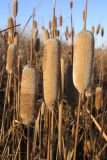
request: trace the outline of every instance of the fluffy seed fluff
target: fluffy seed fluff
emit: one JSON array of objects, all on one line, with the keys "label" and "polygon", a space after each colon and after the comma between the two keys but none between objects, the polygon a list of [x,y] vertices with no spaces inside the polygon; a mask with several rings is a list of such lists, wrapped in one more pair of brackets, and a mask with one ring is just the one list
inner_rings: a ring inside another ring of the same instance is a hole
[{"label": "fluffy seed fluff", "polygon": [[29,126],[33,120],[34,118],[35,108],[34,110],[35,102],[35,84],[36,80],[35,69],[27,67],[28,68],[23,69],[22,77],[21,86],[21,93],[20,108],[20,112],[22,120],[24,125]]},{"label": "fluffy seed fluff", "polygon": [[49,38],[49,36],[48,29],[47,31],[44,27],[42,30],[42,33],[44,45]]},{"label": "fluffy seed fluff", "polygon": [[74,50],[73,65],[73,82],[75,86],[79,92],[80,93],[84,93],[84,92],[88,87],[90,82],[92,69],[93,56],[94,50],[94,38],[92,33],[88,31],[83,29],[79,34],[77,34],[75,42]]},{"label": "fluffy seed fluff", "polygon": [[43,59],[43,79],[44,93],[44,97],[46,105],[50,110],[55,103],[57,101],[59,88],[57,87],[59,87],[58,82],[59,84],[59,67],[60,63],[59,46],[59,41],[56,39],[48,39],[46,43],[44,48]]},{"label": "fluffy seed fluff", "polygon": [[10,44],[12,45],[9,45],[7,53],[7,58],[6,69],[9,75],[10,74],[11,74],[14,68],[15,61],[16,53],[16,48],[14,44]]}]

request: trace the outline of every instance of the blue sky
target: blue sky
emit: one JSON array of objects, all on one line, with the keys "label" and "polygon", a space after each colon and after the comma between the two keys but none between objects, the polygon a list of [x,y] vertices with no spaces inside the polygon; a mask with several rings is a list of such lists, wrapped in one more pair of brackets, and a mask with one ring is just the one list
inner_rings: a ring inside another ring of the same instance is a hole
[{"label": "blue sky", "polygon": [[[21,24],[23,27],[25,23],[31,14],[34,7],[36,8],[36,15],[35,17],[38,22],[40,28],[43,24],[44,25],[48,27],[48,21],[51,20],[52,14],[52,10],[53,0],[19,0],[19,9],[17,19],[17,23],[21,23]],[[101,22],[101,25],[105,28],[105,32],[104,41],[105,43],[107,40],[107,0],[89,0],[88,5],[89,3],[88,7],[87,28],[90,29],[92,25],[97,26],[98,23]],[[73,21],[76,33],[77,32],[79,32],[82,28],[83,24],[82,19],[82,12],[85,4],[85,0],[74,0],[73,11]],[[70,15],[69,0],[56,0],[56,15],[58,16],[61,14],[63,16],[64,22],[62,29],[62,31],[64,31],[66,26],[70,26]],[[8,4],[10,4],[10,10],[12,15],[12,0],[1,0],[0,5],[0,28],[4,28],[7,26],[8,8]],[[98,43],[100,43],[100,39]]]}]

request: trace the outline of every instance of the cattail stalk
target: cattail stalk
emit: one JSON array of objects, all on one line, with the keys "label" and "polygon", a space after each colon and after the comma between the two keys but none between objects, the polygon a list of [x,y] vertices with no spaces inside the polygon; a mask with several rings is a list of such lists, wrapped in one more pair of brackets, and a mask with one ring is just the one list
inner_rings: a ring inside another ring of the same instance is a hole
[{"label": "cattail stalk", "polygon": [[62,114],[63,111],[62,102],[59,106],[59,117],[58,130],[58,143],[59,155],[59,159],[62,159],[62,118],[63,112]]},{"label": "cattail stalk", "polygon": [[28,125],[27,130],[27,160],[30,160],[30,129]]},{"label": "cattail stalk", "polygon": [[64,94],[64,58],[61,58],[61,81],[62,87],[61,85],[62,91],[61,90],[62,93],[62,97]]},{"label": "cattail stalk", "polygon": [[82,94],[80,94],[79,97],[79,101],[77,114],[77,118],[76,129],[75,138],[74,151],[74,155],[73,160],[76,160],[76,154],[77,148],[78,138],[79,126],[80,116],[81,102]]}]

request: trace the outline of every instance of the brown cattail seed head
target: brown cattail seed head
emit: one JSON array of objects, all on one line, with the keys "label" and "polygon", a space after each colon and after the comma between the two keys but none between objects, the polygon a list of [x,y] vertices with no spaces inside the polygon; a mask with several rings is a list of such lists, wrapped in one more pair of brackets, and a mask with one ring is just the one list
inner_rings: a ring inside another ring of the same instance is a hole
[{"label": "brown cattail seed head", "polygon": [[43,60],[43,78],[44,94],[44,99],[47,107],[51,110],[54,106],[57,101],[59,89],[59,84],[58,86],[59,80],[59,73],[60,61],[59,57],[60,59],[59,50],[59,41],[56,39],[48,39],[44,47]]},{"label": "brown cattail seed head", "polygon": [[47,31],[44,27],[42,30],[42,33],[44,45],[49,38],[49,36],[48,29]]},{"label": "brown cattail seed head", "polygon": [[35,105],[35,84],[36,78],[35,73],[35,69],[27,67],[28,68],[24,68],[23,71],[22,75],[21,88],[21,94],[20,109],[21,117],[24,124],[24,125],[29,126],[34,119],[34,115],[35,111],[34,107]]},{"label": "brown cattail seed head", "polygon": [[102,97],[102,88],[100,87],[96,87],[95,100],[95,106],[98,111],[101,107]]},{"label": "brown cattail seed head", "polygon": [[94,38],[92,33],[86,30],[82,30],[79,34],[77,34],[75,42],[74,50],[73,65],[73,81],[75,86],[79,92],[80,93],[84,93],[84,92],[88,87],[90,82],[92,69],[92,65],[94,49]]},{"label": "brown cattail seed head", "polygon": [[9,29],[8,30],[8,44],[12,44],[13,43],[14,33],[14,26],[13,19],[14,18],[10,17],[8,19],[8,28],[11,28]]},{"label": "brown cattail seed head", "polygon": [[53,15],[52,22],[52,26],[53,28],[57,28],[57,18],[54,16]]},{"label": "brown cattail seed head", "polygon": [[104,28],[101,28],[101,35],[103,38],[104,34]]},{"label": "brown cattail seed head", "polygon": [[63,20],[61,14],[59,17],[59,25],[62,26]]},{"label": "brown cattail seed head", "polygon": [[35,19],[33,22],[33,28],[36,29],[37,29],[37,23]]},{"label": "brown cattail seed head", "polygon": [[9,75],[10,74],[11,74],[14,68],[15,62],[16,52],[16,48],[14,44],[10,44],[12,45],[9,45],[7,53],[7,58],[6,69]]},{"label": "brown cattail seed head", "polygon": [[36,52],[38,52],[40,48],[40,40],[41,39],[37,38],[34,43],[34,47]]},{"label": "brown cattail seed head", "polygon": [[49,28],[51,31],[52,28],[51,21],[49,21]]},{"label": "brown cattail seed head", "polygon": [[18,0],[13,0],[13,17],[16,17],[18,12]]},{"label": "brown cattail seed head", "polygon": [[99,23],[96,29],[96,34],[99,34],[101,26]]},{"label": "brown cattail seed head", "polygon": [[14,27],[12,26],[14,26],[13,19],[14,18],[10,17],[8,19],[8,28],[11,28],[9,29],[8,30],[9,36],[13,35],[14,31]]},{"label": "brown cattail seed head", "polygon": [[72,10],[73,6],[73,0],[70,0],[70,7]]},{"label": "brown cattail seed head", "polygon": [[91,29],[91,30],[93,34],[95,33],[95,29],[93,25]]}]

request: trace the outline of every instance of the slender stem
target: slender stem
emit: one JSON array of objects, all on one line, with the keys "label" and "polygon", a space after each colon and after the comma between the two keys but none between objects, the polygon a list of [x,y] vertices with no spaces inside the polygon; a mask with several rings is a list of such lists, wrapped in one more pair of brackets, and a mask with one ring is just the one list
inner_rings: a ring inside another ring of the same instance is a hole
[{"label": "slender stem", "polygon": [[75,140],[74,151],[74,155],[73,160],[76,160],[76,154],[77,148],[78,136],[79,126],[80,114],[81,102],[82,94],[80,94],[79,97],[79,102],[78,107],[77,118],[76,129]]},{"label": "slender stem", "polygon": [[58,131],[58,141],[59,155],[59,159],[61,159],[62,155],[62,114],[63,110],[62,105],[61,103],[59,106],[59,118]]},{"label": "slender stem", "polygon": [[50,160],[53,160],[53,145],[54,131],[54,118],[53,109],[51,114],[50,112],[51,116],[50,118],[51,122],[51,127],[50,125],[51,129],[50,132],[51,130],[51,139],[50,152]]},{"label": "slender stem", "polygon": [[27,160],[30,160],[30,129],[31,128],[27,127]]},{"label": "slender stem", "polygon": [[47,156],[47,160],[50,160],[50,112],[48,110],[48,145]]}]

